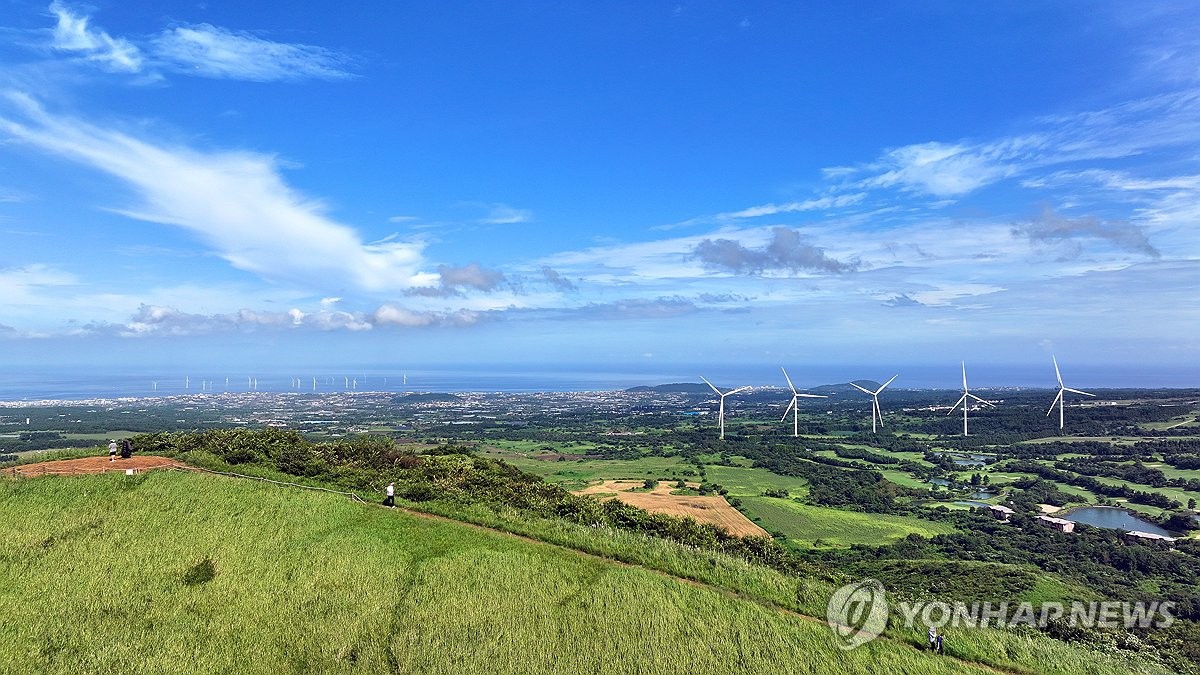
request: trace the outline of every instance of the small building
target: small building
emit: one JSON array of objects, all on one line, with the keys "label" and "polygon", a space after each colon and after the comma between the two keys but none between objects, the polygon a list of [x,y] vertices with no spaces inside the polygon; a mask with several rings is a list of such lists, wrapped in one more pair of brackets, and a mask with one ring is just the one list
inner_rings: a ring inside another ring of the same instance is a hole
[{"label": "small building", "polygon": [[1075,526],[1075,522],[1064,519],[1044,515],[1040,515],[1036,518],[1044,524],[1057,530],[1064,533],[1073,533]]},{"label": "small building", "polygon": [[1176,541],[1176,538],[1168,536],[1138,531],[1129,531],[1122,534],[1122,539],[1127,543],[1148,543],[1156,545],[1164,545],[1168,546]]},{"label": "small building", "polygon": [[985,508],[992,516],[998,520],[1007,522],[1009,519],[1015,512],[1014,510],[1008,507],[1000,505],[987,505]]}]

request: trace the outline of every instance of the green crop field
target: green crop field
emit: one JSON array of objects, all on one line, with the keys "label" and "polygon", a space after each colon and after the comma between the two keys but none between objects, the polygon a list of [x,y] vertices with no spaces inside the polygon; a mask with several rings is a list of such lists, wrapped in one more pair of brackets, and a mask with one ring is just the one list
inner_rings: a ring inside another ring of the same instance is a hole
[{"label": "green crop field", "polygon": [[[0,617],[0,671],[33,673],[298,672],[547,673],[580,672],[631,673],[830,672],[980,672],[960,662],[927,656],[901,643],[878,641],[849,653],[838,649],[826,625],[638,568],[622,566],[555,547],[352,502],[340,496],[291,490],[224,478],[177,473],[155,473],[132,479],[114,475],[0,482]],[[193,573],[210,559],[215,577]]]},{"label": "green crop field", "polygon": [[853,544],[880,544],[892,542],[914,533],[926,536],[953,532],[954,528],[950,525],[907,516],[855,512],[801,504],[793,500],[767,497],[743,497],[744,512],[756,518],[761,526],[771,532],[779,532],[792,541],[811,546],[818,542],[831,546],[847,546]]},{"label": "green crop field", "polygon": [[678,457],[649,456],[631,460],[575,460],[567,459],[560,461],[503,456],[505,461],[527,472],[539,475],[549,482],[562,483],[569,488],[580,487],[596,480],[615,479],[671,479],[686,478],[690,480],[697,480],[695,466],[684,462]]},{"label": "green crop field", "polygon": [[765,490],[786,490],[794,497],[806,494],[808,482],[804,478],[778,475],[766,469],[710,465],[705,467],[708,480],[712,483],[720,485],[729,491],[729,495],[736,497],[762,495]]}]

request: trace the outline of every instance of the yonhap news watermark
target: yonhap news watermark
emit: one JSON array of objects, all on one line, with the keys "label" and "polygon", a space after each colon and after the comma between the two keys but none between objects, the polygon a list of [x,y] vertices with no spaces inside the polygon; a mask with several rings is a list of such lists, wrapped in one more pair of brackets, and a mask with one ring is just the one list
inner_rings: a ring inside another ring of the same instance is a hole
[{"label": "yonhap news watermark", "polygon": [[1168,628],[1175,620],[1175,603],[1170,601],[1134,602],[1102,601],[1046,602],[1042,603],[997,601],[952,602],[942,601],[903,601],[889,604],[883,584],[873,579],[867,579],[837,588],[827,606],[827,621],[843,650],[853,649],[877,638],[893,620],[907,630],[940,631],[946,628],[1011,628],[1022,626],[1045,628],[1055,622],[1078,628],[1101,629]]}]

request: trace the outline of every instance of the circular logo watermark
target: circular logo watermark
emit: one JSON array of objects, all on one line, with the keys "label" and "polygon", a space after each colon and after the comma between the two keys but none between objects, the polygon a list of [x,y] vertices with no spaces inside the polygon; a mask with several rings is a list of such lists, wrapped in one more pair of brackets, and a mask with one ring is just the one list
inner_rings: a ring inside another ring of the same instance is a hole
[{"label": "circular logo watermark", "polygon": [[851,650],[874,639],[880,635],[886,626],[888,618],[888,607],[883,586],[878,580],[866,579],[861,581],[841,587],[830,598],[827,608],[827,622],[837,638],[839,647],[844,650]]}]

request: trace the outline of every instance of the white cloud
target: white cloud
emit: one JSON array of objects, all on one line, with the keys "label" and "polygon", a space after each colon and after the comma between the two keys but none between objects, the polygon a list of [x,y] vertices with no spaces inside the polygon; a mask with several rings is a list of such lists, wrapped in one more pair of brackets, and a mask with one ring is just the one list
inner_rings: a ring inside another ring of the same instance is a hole
[{"label": "white cloud", "polygon": [[425,311],[416,311],[390,304],[386,304],[378,307],[371,318],[376,325],[384,326],[388,325],[404,327],[423,327],[447,325],[452,326],[464,326],[476,324],[482,318],[478,313],[465,310],[449,312]]},{"label": "white cloud", "polygon": [[897,148],[886,153],[876,166],[884,171],[863,181],[863,187],[898,187],[938,197],[951,197],[963,195],[1013,173],[1013,168],[1008,162],[1014,158],[994,147],[930,142]]},{"label": "white cloud", "polygon": [[344,68],[346,57],[330,50],[311,45],[278,43],[262,39],[248,33],[236,32],[207,24],[174,27],[157,35],[151,42],[153,53],[158,59],[190,74],[204,77],[265,82],[310,79],[343,79],[351,76]]},{"label": "white cloud", "polygon": [[291,281],[306,287],[335,288],[346,285],[368,292],[390,292],[437,282],[437,275],[420,272],[423,244],[418,241],[365,244],[352,229],[325,216],[323,206],[285,184],[274,157],[239,151],[206,152],[157,144],[70,118],[50,115],[25,95],[8,96],[25,115],[27,124],[0,117],[0,133],[29,145],[91,167],[119,179],[141,199],[140,205],[120,211],[141,220],[178,226],[193,233],[234,266],[270,279]]},{"label": "white cloud", "polygon": [[119,72],[135,73],[141,71],[143,64],[143,58],[139,49],[126,40],[112,37],[105,31],[88,28],[89,17],[77,15],[57,0],[49,5],[49,9],[58,19],[52,34],[52,47],[57,50],[82,54],[86,59],[97,63],[107,70]]},{"label": "white cloud", "polygon": [[39,296],[47,290],[78,285],[79,281],[75,275],[44,264],[32,264],[19,267],[0,268],[0,297],[5,305],[36,304],[40,303]]},{"label": "white cloud", "polygon": [[244,31],[236,31],[208,24],[178,25],[138,41],[112,35],[89,25],[90,17],[56,0],[48,7],[58,20],[51,34],[51,49],[76,54],[110,72],[147,74],[154,80],[164,71],[210,78],[265,82],[316,79],[336,80],[354,77],[347,69],[351,60],[344,54],[315,45],[273,42]]},{"label": "white cloud", "polygon": [[489,205],[489,209],[488,214],[479,220],[480,223],[489,224],[513,224],[529,222],[533,220],[533,213],[531,210],[514,208],[505,204],[499,203]]}]

